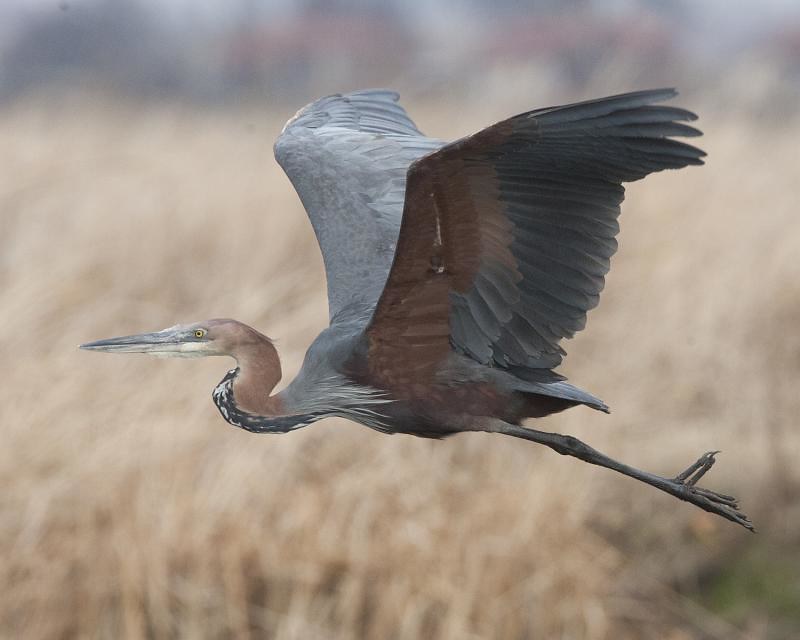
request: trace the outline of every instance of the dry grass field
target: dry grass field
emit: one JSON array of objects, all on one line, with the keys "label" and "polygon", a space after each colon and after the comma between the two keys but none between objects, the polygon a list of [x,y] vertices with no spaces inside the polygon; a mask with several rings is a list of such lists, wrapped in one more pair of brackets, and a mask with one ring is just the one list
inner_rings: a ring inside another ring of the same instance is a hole
[{"label": "dry grass field", "polygon": [[[662,474],[676,473],[707,449],[723,450],[705,485],[737,495],[760,531],[755,535],[635,482],[522,441],[485,434],[464,434],[442,442],[384,435],[335,419],[286,436],[254,436],[222,422],[209,395],[230,364],[218,359],[183,361],[79,353],[79,342],[226,315],[259,327],[277,340],[287,380],[298,370],[305,348],[327,319],[321,258],[300,204],[272,157],[272,142],[291,111],[200,111],[186,107],[41,100],[0,110],[0,361],[5,372],[0,390],[0,637],[35,639],[55,638],[506,639],[779,639],[800,635],[800,223],[798,205],[800,121],[771,128],[741,115],[714,113],[682,100],[700,112],[707,166],[653,176],[628,188],[620,244],[601,304],[590,316],[587,331],[565,345],[570,355],[563,369],[572,381],[610,403],[611,416],[578,408],[539,423],[544,428],[571,433],[625,461]],[[422,129],[443,137],[463,134],[529,105],[477,105],[454,114],[444,105],[409,104]]]}]

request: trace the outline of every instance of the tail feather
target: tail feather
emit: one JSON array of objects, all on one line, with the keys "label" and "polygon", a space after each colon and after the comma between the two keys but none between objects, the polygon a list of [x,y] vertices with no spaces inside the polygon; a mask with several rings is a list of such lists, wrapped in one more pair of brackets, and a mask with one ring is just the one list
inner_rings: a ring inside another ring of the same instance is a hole
[{"label": "tail feather", "polygon": [[547,391],[538,391],[537,393],[554,397],[572,400],[580,404],[583,404],[599,411],[606,413],[610,413],[610,409],[602,400],[579,388],[564,381],[560,381],[552,383],[540,385]]},{"label": "tail feather", "polygon": [[[522,392],[568,401],[561,409],[578,404],[582,404],[599,411],[606,413],[610,413],[610,409],[603,401],[589,393],[563,380],[558,380],[550,382],[531,382],[520,380],[518,390]],[[546,415],[555,411],[549,411],[541,415]]]}]

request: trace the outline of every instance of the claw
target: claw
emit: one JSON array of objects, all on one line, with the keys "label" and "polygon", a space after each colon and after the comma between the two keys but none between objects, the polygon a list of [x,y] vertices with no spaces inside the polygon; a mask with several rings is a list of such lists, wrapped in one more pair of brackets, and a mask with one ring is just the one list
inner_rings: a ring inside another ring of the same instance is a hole
[{"label": "claw", "polygon": [[720,450],[707,452],[685,470],[679,474],[674,479],[675,482],[689,486],[694,486],[699,479],[716,463],[715,455],[721,452]]},{"label": "claw", "polygon": [[716,461],[715,456],[720,451],[713,451],[705,454],[701,459],[702,463],[699,469],[686,480],[686,484],[689,486],[694,486],[701,477],[713,466]]},{"label": "claw", "polygon": [[698,487],[694,487],[693,491],[698,494],[720,503],[728,505],[738,509],[738,500],[733,496],[722,494]]},{"label": "claw", "polygon": [[685,470],[672,479],[679,491],[673,494],[710,512],[721,516],[754,532],[755,529],[747,516],[739,510],[738,500],[733,496],[712,491],[695,485],[712,467],[716,461],[715,456],[721,451],[709,451],[702,456]]}]

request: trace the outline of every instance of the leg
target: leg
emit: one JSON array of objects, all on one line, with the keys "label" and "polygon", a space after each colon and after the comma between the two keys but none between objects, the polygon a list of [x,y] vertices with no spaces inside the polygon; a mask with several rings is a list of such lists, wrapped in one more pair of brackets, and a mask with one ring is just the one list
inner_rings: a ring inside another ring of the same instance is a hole
[{"label": "leg", "polygon": [[503,422],[497,421],[485,430],[522,438],[548,446],[560,454],[573,456],[586,462],[608,468],[648,484],[682,500],[689,502],[709,512],[719,515],[754,532],[753,525],[744,513],[739,511],[737,502],[734,497],[714,492],[695,486],[697,482],[714,464],[717,451],[707,453],[673,479],[665,478],[646,472],[616,461],[571,436],[539,431]]}]

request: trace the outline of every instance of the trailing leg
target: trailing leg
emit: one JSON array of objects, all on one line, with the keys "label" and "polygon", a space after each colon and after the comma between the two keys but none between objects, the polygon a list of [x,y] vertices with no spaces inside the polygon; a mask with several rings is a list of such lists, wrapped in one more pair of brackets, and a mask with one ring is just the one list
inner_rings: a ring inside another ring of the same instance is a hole
[{"label": "trailing leg", "polygon": [[713,466],[718,451],[709,452],[700,457],[697,461],[673,478],[666,478],[646,472],[617,461],[596,450],[575,437],[530,429],[504,422],[496,421],[484,430],[518,437],[545,445],[563,455],[568,455],[592,464],[608,468],[648,484],[682,500],[689,502],[709,512],[719,515],[752,531],[754,527],[745,514],[740,511],[736,499],[731,496],[718,493],[696,486],[697,481]]}]

